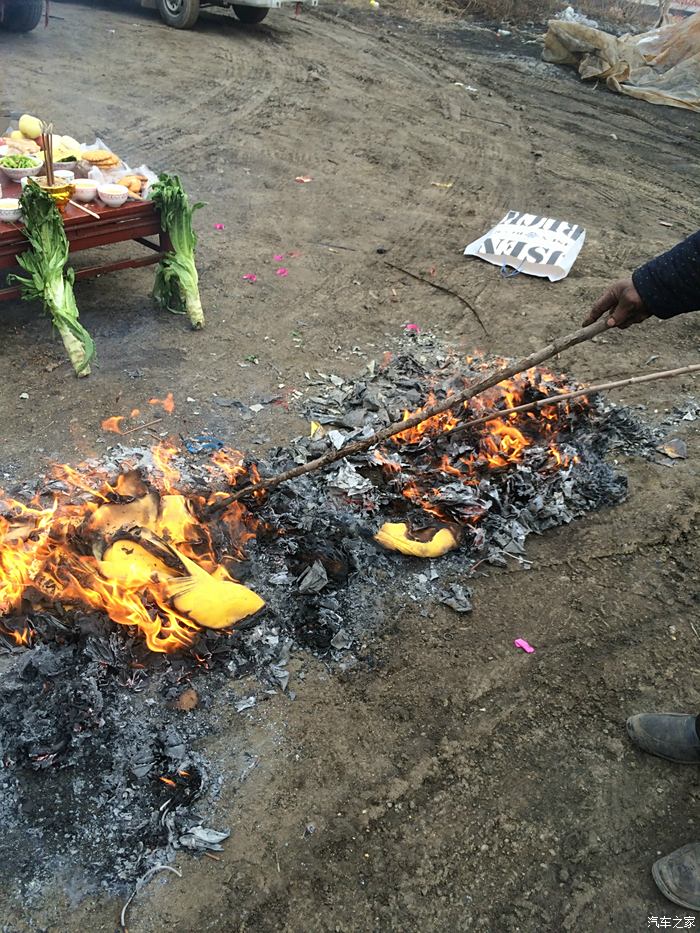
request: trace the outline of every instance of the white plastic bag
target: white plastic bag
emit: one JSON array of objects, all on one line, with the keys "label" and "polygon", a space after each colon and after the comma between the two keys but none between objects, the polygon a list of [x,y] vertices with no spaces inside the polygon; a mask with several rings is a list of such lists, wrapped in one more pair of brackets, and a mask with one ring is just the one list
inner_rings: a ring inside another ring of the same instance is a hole
[{"label": "white plastic bag", "polygon": [[569,273],[585,240],[585,229],[578,225],[534,214],[510,210],[503,219],[484,235],[466,247],[464,254],[477,257],[502,268],[509,267],[526,274],[547,278],[551,281],[561,280]]},{"label": "white plastic bag", "polygon": [[145,177],[146,181],[144,182],[140,193],[143,198],[148,198],[152,185],[158,180],[158,176],[146,165],[142,165],[133,169],[124,168],[114,175],[112,180],[118,183],[120,179],[127,175],[140,175]]}]

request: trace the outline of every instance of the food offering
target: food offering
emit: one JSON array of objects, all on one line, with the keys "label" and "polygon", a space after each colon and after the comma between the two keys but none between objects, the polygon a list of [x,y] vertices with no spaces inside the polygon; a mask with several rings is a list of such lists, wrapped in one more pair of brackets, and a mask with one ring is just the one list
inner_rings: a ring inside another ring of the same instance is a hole
[{"label": "food offering", "polygon": [[[0,270],[21,267],[26,274],[9,275],[10,287],[0,288],[0,299],[20,296],[27,300],[40,300],[59,333],[77,376],[89,375],[95,352],[93,342],[79,320],[73,285],[76,275],[69,262],[70,252],[132,240],[153,250],[152,259],[120,261],[79,271],[78,277],[158,263],[153,295],[159,306],[186,316],[194,330],[204,326],[195,259],[196,237],[191,220],[197,204],[191,205],[177,176],[155,175],[146,165],[133,169],[100,139],[89,145],[54,132],[54,126],[25,113],[16,128],[0,140],[0,183],[8,182],[4,200],[0,200]],[[147,241],[148,236],[159,236],[158,244]],[[3,239],[7,242],[4,258],[1,249]],[[22,245],[22,233],[28,242]]]},{"label": "food offering", "polygon": [[146,175],[138,173],[134,173],[120,176],[117,183],[126,186],[132,195],[141,195],[150,181]]},{"label": "food offering", "polygon": [[90,165],[103,171],[112,171],[122,166],[122,161],[118,156],[106,149],[84,150],[81,156],[82,160],[90,164]]}]

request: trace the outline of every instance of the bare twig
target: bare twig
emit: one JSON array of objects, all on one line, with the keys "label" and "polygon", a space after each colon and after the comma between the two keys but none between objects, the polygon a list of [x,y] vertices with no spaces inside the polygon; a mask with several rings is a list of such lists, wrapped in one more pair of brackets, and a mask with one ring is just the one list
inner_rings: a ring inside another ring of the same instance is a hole
[{"label": "bare twig", "polygon": [[135,432],[149,428],[154,425],[162,422],[163,418],[158,418],[149,422],[139,425],[128,430],[124,432],[120,432],[120,436],[126,436]]},{"label": "bare twig", "polygon": [[409,276],[414,279],[430,286],[441,292],[456,298],[470,311],[478,322],[485,334],[489,335],[487,330],[474,306],[460,294],[447,287],[432,281],[393,263],[388,260],[384,260],[385,264],[390,267]]},{"label": "bare twig", "polygon": [[246,486],[206,507],[202,512],[206,518],[223,511],[234,502],[261,490],[269,490],[299,476],[321,469],[330,464],[371,447],[420,424],[428,419],[458,406],[502,381],[541,363],[574,346],[590,339],[606,330],[607,324],[605,318],[557,339],[541,349],[509,365],[492,372],[463,390],[403,420],[393,423],[365,438],[346,445],[338,450],[331,450],[320,457],[272,477],[265,478],[256,483]]},{"label": "bare twig", "polygon": [[132,901],[138,892],[155,873],[162,871],[168,871],[174,873],[181,879],[182,874],[178,869],[165,865],[156,865],[147,871],[136,883],[134,890],[125,903],[122,909],[120,917],[120,926],[122,930],[127,931],[126,922],[126,913]]},{"label": "bare twig", "polygon": [[567,393],[550,396],[531,403],[500,409],[495,409],[487,414],[471,420],[460,425],[449,432],[450,438],[478,425],[483,424],[494,419],[540,409],[595,393],[646,382],[664,379],[695,372],[700,371],[700,363],[671,370],[658,371],[601,384],[593,385]]},{"label": "bare twig", "polygon": [[700,636],[691,620],[690,622],[690,626],[692,629],[697,639],[700,640]]}]

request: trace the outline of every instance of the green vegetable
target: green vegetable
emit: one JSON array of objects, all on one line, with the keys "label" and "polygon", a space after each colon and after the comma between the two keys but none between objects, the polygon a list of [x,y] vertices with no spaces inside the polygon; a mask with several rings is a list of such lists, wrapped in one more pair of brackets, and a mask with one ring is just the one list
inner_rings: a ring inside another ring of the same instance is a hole
[{"label": "green vegetable", "polygon": [[0,167],[11,168],[9,169],[30,168],[36,168],[39,163],[39,161],[28,156],[17,154],[19,155],[10,155],[0,158]]},{"label": "green vegetable", "polygon": [[35,184],[28,184],[22,194],[20,201],[23,213],[24,230],[31,246],[27,252],[16,257],[19,265],[29,273],[28,278],[17,275],[8,277],[22,285],[22,298],[26,300],[41,299],[54,324],[60,334],[77,375],[86,377],[90,372],[90,363],[95,353],[93,340],[79,322],[79,316],[73,290],[74,271],[66,266],[70,254],[62,220],[52,197]]},{"label": "green vegetable", "polygon": [[195,264],[195,251],[197,239],[192,227],[192,214],[203,204],[196,204],[191,207],[178,177],[162,174],[152,189],[151,197],[160,213],[162,229],[169,235],[173,248],[161,261],[157,271],[153,294],[160,305],[175,313],[186,313],[193,329],[200,329],[205,325],[198,286],[198,275]]}]

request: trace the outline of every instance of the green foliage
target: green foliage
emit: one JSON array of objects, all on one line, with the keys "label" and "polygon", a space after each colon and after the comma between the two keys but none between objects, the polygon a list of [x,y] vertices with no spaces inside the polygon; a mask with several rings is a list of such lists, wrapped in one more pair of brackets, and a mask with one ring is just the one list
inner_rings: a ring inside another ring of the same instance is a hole
[{"label": "green foliage", "polygon": [[54,325],[61,334],[76,371],[79,375],[87,370],[95,354],[94,344],[91,337],[81,324],[73,290],[74,271],[67,267],[69,248],[61,216],[51,196],[36,185],[30,182],[25,188],[20,201],[23,213],[24,231],[31,248],[17,257],[18,264],[27,272],[27,276],[16,275],[11,277],[22,286],[22,298],[26,300],[41,300]]}]

